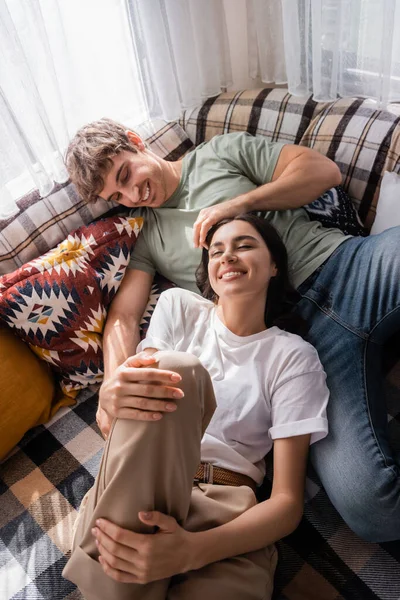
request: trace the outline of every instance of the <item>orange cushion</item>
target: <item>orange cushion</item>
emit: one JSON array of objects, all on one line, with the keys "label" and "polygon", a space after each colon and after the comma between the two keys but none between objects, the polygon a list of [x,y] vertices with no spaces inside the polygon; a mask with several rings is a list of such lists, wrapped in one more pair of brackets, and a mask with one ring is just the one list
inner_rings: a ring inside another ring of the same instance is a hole
[{"label": "orange cushion", "polygon": [[14,335],[9,328],[0,328],[0,458],[4,458],[30,428],[48,421],[57,409],[62,405],[74,403],[69,399],[64,397],[56,388],[51,371],[48,364],[38,359],[25,343]]}]

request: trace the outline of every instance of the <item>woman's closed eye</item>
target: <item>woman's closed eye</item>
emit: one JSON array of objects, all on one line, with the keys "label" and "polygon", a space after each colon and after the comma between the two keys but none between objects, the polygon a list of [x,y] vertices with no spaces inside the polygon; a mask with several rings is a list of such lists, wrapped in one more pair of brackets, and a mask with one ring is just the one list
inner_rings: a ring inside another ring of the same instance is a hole
[{"label": "woman's closed eye", "polygon": [[[242,244],[235,249],[238,250],[243,250],[252,249],[253,247],[253,246],[246,244]],[[223,254],[224,251],[222,250],[215,250],[210,254],[210,258],[213,258],[219,255]]]}]

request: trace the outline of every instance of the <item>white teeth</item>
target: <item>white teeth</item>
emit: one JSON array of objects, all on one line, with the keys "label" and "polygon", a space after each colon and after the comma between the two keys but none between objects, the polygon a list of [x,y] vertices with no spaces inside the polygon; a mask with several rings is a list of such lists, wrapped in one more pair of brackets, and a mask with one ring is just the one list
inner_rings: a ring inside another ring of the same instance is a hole
[{"label": "white teeth", "polygon": [[150,193],[150,189],[149,184],[147,184],[146,191],[143,197],[142,202],[147,201],[147,200],[149,197]]},{"label": "white teeth", "polygon": [[229,272],[224,274],[223,274],[222,278],[224,279],[228,279],[238,275],[242,275],[244,273],[240,272]]}]

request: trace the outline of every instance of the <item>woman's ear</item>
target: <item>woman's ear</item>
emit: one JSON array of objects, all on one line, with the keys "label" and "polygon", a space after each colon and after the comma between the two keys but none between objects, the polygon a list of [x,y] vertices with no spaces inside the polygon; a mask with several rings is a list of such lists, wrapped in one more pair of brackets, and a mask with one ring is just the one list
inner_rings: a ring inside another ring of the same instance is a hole
[{"label": "woman's ear", "polygon": [[273,262],[272,269],[271,277],[275,277],[278,273],[278,270],[275,264]]},{"label": "woman's ear", "polygon": [[126,135],[130,143],[137,147],[140,151],[145,149],[145,145],[143,141],[139,135],[134,132],[130,130],[126,130]]}]

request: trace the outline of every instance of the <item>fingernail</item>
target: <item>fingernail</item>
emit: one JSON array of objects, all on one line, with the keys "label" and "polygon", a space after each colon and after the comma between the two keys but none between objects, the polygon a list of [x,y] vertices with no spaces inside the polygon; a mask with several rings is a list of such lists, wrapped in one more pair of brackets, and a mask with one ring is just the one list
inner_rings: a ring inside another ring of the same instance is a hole
[{"label": "fingernail", "polygon": [[154,421],[155,420],[160,420],[162,417],[163,416],[159,413],[153,413],[152,417]]},{"label": "fingernail", "polygon": [[98,534],[98,529],[96,528],[92,528],[91,532],[94,537],[96,537]]},{"label": "fingernail", "polygon": [[171,376],[171,380],[177,382],[181,380],[181,376],[178,374],[172,374]]},{"label": "fingernail", "polygon": [[99,527],[101,527],[103,523],[101,519],[97,519],[96,521],[96,525]]},{"label": "fingernail", "polygon": [[178,390],[174,392],[173,395],[174,398],[178,398],[179,399],[184,397],[184,394],[182,390]]},{"label": "fingernail", "polygon": [[147,512],[143,512],[142,515],[143,518],[147,520],[151,518],[151,513]]},{"label": "fingernail", "polygon": [[165,407],[167,411],[172,411],[176,410],[177,406],[174,404],[167,404]]}]

